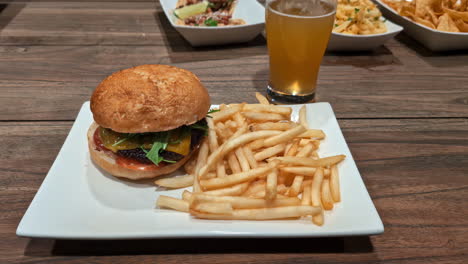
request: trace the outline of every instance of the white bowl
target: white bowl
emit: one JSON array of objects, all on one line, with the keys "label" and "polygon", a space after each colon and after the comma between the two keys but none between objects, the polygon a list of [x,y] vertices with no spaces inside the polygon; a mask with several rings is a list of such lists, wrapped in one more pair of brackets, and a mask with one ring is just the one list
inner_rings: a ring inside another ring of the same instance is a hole
[{"label": "white bowl", "polygon": [[327,47],[327,51],[362,51],[371,50],[376,48],[384,44],[388,40],[392,38],[404,29],[400,26],[395,24],[387,20],[384,22],[387,28],[387,32],[378,34],[364,35],[355,35],[338,33],[332,32],[329,43]]},{"label": "white bowl", "polygon": [[374,0],[378,4],[383,15],[401,25],[404,27],[404,31],[410,36],[415,39],[429,49],[433,51],[442,51],[455,50],[468,49],[468,33],[459,33],[438,31],[417,23],[405,17],[401,16],[394,10],[381,1],[379,0]]},{"label": "white bowl", "polygon": [[233,18],[240,18],[247,22],[245,25],[228,26],[218,27],[203,27],[179,25],[175,23],[177,19],[173,14],[177,1],[178,0],[159,0],[165,14],[172,25],[192,46],[217,45],[223,44],[247,42],[253,39],[264,29],[265,21],[265,12],[264,7],[255,0],[238,0],[235,10],[233,14]]}]

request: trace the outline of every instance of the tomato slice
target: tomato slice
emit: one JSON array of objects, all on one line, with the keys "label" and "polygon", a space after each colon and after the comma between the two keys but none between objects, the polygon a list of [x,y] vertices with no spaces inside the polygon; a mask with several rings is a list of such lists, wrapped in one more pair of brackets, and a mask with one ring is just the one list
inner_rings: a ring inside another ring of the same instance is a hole
[{"label": "tomato slice", "polygon": [[126,158],[121,156],[117,156],[116,163],[121,166],[129,169],[143,171],[153,171],[157,170],[166,165],[166,163],[162,162],[157,165],[153,164],[148,164],[142,163],[132,159]]}]

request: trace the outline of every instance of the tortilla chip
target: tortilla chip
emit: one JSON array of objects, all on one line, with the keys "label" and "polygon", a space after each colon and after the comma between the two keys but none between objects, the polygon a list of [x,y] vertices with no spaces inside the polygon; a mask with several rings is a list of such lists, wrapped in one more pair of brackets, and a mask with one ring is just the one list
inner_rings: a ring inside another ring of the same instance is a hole
[{"label": "tortilla chip", "polygon": [[464,22],[462,19],[458,18],[459,19],[455,19],[454,22],[460,31],[461,32],[468,32],[468,23]]},{"label": "tortilla chip", "polygon": [[466,22],[468,22],[468,12],[463,12],[457,11],[447,8],[443,7],[444,12],[449,13],[452,18],[457,19],[459,18]]},{"label": "tortilla chip", "polygon": [[423,18],[427,13],[427,8],[434,10],[436,10],[440,9],[441,4],[442,0],[415,0],[416,4],[416,6],[415,15],[421,18]]},{"label": "tortilla chip", "polygon": [[438,18],[436,14],[435,14],[433,10],[428,7],[427,8],[427,12],[434,25],[438,25]]},{"label": "tortilla chip", "polygon": [[460,32],[460,31],[452,19],[449,14],[446,13],[439,18],[439,23],[437,27],[437,31],[438,30],[449,32]]},{"label": "tortilla chip", "polygon": [[416,22],[433,29],[436,29],[435,25],[430,21],[416,16],[415,15],[414,19]]},{"label": "tortilla chip", "polygon": [[449,28],[450,32],[460,32],[460,31],[457,26],[453,20],[450,16],[449,14],[448,16],[448,20]]},{"label": "tortilla chip", "polygon": [[468,0],[461,0],[460,3],[460,5],[458,7],[458,11],[464,12],[462,11],[468,11]]}]

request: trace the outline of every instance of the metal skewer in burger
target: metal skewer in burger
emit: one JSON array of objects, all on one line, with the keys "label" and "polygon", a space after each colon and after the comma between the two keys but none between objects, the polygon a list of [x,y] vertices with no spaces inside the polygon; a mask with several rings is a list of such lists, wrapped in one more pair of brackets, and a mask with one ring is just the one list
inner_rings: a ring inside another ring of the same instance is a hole
[{"label": "metal skewer in burger", "polygon": [[127,178],[135,180],[155,177],[173,172],[183,165],[198,148],[206,133],[206,122],[205,118],[210,107],[210,100],[208,92],[197,77],[189,71],[168,65],[142,65],[114,73],[102,81],[91,96],[91,109],[95,121],[88,130],[88,143],[91,157],[95,164],[114,176]]}]

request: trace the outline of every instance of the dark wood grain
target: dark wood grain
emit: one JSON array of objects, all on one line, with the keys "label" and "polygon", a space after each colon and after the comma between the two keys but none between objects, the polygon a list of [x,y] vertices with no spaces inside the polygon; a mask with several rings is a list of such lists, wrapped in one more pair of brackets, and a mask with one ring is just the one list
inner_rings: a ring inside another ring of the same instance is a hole
[{"label": "dark wood grain", "polygon": [[7,151],[0,153],[1,186],[0,201],[2,208],[0,231],[1,236],[0,247],[6,249],[0,256],[0,262],[17,263],[40,263],[46,261],[73,263],[135,263],[152,262],[175,263],[185,262],[194,263],[316,263],[320,262],[335,263],[463,263],[467,260],[468,236],[468,204],[466,200],[468,193],[468,142],[466,138],[468,127],[468,119],[425,119],[403,120],[384,119],[380,120],[341,120],[340,124],[369,191],[386,227],[385,233],[381,236],[356,238],[236,240],[203,239],[197,240],[80,241],[29,239],[19,238],[14,235],[14,230],[58,152],[71,126],[71,122],[0,122],[0,144],[7,147]]},{"label": "dark wood grain", "polygon": [[[89,98],[93,90],[101,80],[114,71],[141,64],[155,63],[170,64],[191,70],[197,74],[209,90],[213,103],[224,103],[244,101],[254,102],[253,92],[258,91],[264,92],[268,79],[268,61],[265,47],[253,44],[245,47],[240,46],[228,47],[214,50],[206,48],[194,50],[175,51],[169,46],[135,46],[130,48],[123,46],[0,46],[0,85],[1,93],[0,120],[73,120],[80,104]],[[341,118],[430,117],[468,117],[468,83],[465,79],[468,71],[468,64],[448,67],[434,66],[438,63],[450,65],[450,59],[443,57],[419,58],[411,54],[411,60],[407,59],[409,51],[397,50],[392,54],[378,54],[374,57],[344,56],[333,54],[325,57],[318,82],[318,100],[332,102],[336,115]],[[54,104],[50,103],[53,97]]]}]

